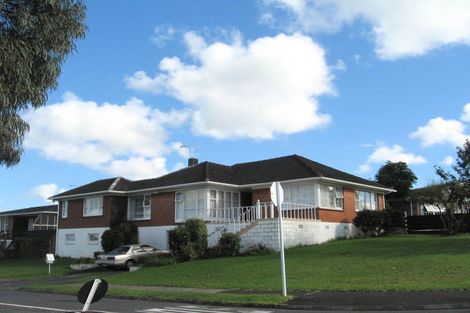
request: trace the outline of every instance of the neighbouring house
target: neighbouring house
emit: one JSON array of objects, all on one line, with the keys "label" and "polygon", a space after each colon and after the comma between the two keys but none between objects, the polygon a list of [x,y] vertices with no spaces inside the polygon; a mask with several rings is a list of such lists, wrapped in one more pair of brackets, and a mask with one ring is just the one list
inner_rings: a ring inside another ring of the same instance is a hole
[{"label": "neighbouring house", "polygon": [[[449,191],[447,186],[438,184],[420,188],[416,188],[410,191],[407,202],[406,211],[407,216],[439,215],[445,213],[446,209],[446,203],[440,203],[434,196],[436,203],[429,203],[432,198],[433,193],[440,191],[444,194]],[[454,213],[469,213],[470,209],[469,201],[458,207],[453,208]],[[445,197],[441,198],[445,200]]]},{"label": "neighbouring house", "polygon": [[281,210],[284,218],[285,247],[320,243],[336,238],[355,236],[356,230],[352,223],[357,211],[384,209],[384,194],[394,191],[371,181],[346,173],[297,155],[283,157],[237,164],[229,166],[208,162],[199,163],[195,158],[189,159],[188,167],[157,178],[133,181],[121,177],[99,180],[53,196],[51,200],[58,201],[60,210],[57,237],[57,255],[74,257],[93,256],[93,252],[101,250],[101,234],[109,228],[111,218],[120,211],[126,210],[128,219],[134,221],[139,228],[139,241],[163,249],[168,249],[168,231],[189,218],[200,218],[207,222],[210,246],[215,245],[223,231],[235,232],[240,235],[245,249],[254,244],[261,243],[273,249],[278,249],[278,211],[271,201],[270,188],[273,181],[280,181],[284,191],[284,203]]},{"label": "neighbouring house", "polygon": [[[51,239],[53,242],[55,239],[55,232],[57,228],[57,217],[58,209],[57,205],[49,205],[45,206],[40,206],[8,211],[4,211],[0,212],[0,247],[6,248],[10,244],[12,240],[18,237],[39,236],[44,236]],[[52,247],[56,246],[52,243]]]}]

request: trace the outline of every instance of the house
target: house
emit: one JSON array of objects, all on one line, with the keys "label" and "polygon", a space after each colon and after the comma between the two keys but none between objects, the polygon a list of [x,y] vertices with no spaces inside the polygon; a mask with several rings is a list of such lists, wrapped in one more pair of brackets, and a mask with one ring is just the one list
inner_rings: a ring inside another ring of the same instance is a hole
[{"label": "house", "polygon": [[57,215],[58,209],[57,205],[46,205],[48,206],[31,207],[22,209],[0,212],[0,247],[6,248],[15,237],[39,236],[45,236],[55,241],[55,233],[57,226]]},{"label": "house", "polygon": [[241,237],[242,245],[246,248],[253,244],[260,243],[277,250],[278,223],[277,208],[272,204],[269,189],[273,181],[280,181],[284,191],[283,212],[285,247],[319,243],[336,238],[353,236],[356,231],[352,223],[357,211],[366,209],[379,210],[384,208],[384,194],[394,191],[375,182],[346,173],[297,155],[283,157],[237,164],[230,166],[208,162],[199,163],[195,158],[189,158],[188,167],[157,178],[133,181],[121,177],[99,180],[53,196],[52,200],[58,201],[60,210],[57,237],[57,255],[71,257],[92,256],[94,251],[101,250],[100,239],[103,232],[108,229],[112,217],[125,210],[128,219],[134,221],[138,227],[140,242],[150,244],[162,249],[168,249],[168,231],[187,219],[197,217],[206,221],[209,235],[209,245],[215,245],[223,231],[237,232]]}]

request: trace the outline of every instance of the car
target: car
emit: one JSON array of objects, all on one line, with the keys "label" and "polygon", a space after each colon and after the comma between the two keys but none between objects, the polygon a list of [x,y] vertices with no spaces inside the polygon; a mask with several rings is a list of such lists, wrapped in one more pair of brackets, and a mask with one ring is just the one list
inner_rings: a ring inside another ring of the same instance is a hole
[{"label": "car", "polygon": [[159,250],[149,245],[144,245],[136,244],[134,245],[123,245],[107,253],[98,255],[95,263],[100,266],[105,266],[110,268],[115,267],[121,268],[128,269],[136,264],[141,258],[151,255],[157,255]]}]

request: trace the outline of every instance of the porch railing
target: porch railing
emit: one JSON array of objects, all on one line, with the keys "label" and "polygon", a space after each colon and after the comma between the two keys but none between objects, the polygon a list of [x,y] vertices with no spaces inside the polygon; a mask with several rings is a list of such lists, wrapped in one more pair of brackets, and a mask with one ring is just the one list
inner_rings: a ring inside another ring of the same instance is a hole
[{"label": "porch railing", "polygon": [[[236,233],[255,222],[259,220],[277,218],[277,209],[272,202],[266,202],[262,203],[258,201],[255,206],[249,206],[218,209],[220,208],[211,209],[207,221],[217,223],[224,223],[215,229],[208,237],[210,238],[216,234],[220,234],[225,231]],[[283,218],[288,219],[311,220],[316,220],[316,211],[314,205],[291,203],[283,203],[282,210]]]}]

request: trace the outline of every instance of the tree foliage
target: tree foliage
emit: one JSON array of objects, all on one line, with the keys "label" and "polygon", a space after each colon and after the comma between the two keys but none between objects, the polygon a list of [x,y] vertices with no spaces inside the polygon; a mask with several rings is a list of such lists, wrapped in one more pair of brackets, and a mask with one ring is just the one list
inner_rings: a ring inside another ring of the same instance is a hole
[{"label": "tree foliage", "polygon": [[413,171],[411,170],[405,162],[395,162],[387,161],[378,171],[375,177],[377,182],[385,186],[390,187],[396,190],[396,192],[389,194],[390,199],[396,201],[400,201],[404,200],[407,196],[410,190],[416,182],[417,178]]},{"label": "tree foliage", "polygon": [[0,166],[13,166],[19,162],[22,151],[22,141],[29,128],[28,124],[21,118],[21,113],[25,110],[32,108],[38,108],[46,103],[48,92],[56,88],[58,78],[61,72],[61,66],[67,56],[75,47],[75,40],[85,36],[86,28],[84,23],[85,15],[85,5],[79,0],[0,0]]},{"label": "tree foliage", "polygon": [[441,180],[441,184],[434,184],[413,193],[413,200],[423,203],[432,204],[436,206],[443,214],[440,215],[444,228],[448,234],[454,234],[460,231],[464,215],[457,216],[457,213],[469,213],[470,209],[470,142],[467,140],[461,147],[457,147],[457,158],[455,163],[452,167],[452,171],[448,171],[438,166],[435,167],[436,173]]}]

